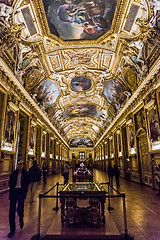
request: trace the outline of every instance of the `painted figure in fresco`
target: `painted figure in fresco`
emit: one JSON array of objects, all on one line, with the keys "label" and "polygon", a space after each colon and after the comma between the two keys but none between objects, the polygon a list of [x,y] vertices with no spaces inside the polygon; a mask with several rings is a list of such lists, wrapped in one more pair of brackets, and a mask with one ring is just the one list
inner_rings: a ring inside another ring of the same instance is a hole
[{"label": "painted figure in fresco", "polygon": [[160,136],[160,128],[157,113],[154,117],[153,115],[150,121],[150,127],[151,135],[151,139],[153,139],[153,141],[157,141],[159,136]]},{"label": "painted figure in fresco", "polygon": [[88,90],[91,86],[92,83],[90,79],[82,76],[77,77],[73,78],[71,82],[71,87],[72,85],[73,90],[77,91],[81,91]]},{"label": "painted figure in fresco", "polygon": [[53,0],[54,1],[49,3],[45,0],[43,0],[44,5],[49,25],[50,29],[53,34],[56,34],[65,40],[70,39],[96,39],[103,35],[107,31],[111,28],[114,12],[116,5],[116,0],[67,0],[63,1]]},{"label": "painted figure in fresco", "polygon": [[133,148],[134,146],[134,136],[132,131],[130,131],[130,148]]},{"label": "painted figure in fresco", "polygon": [[34,127],[32,127],[31,126],[30,131],[29,144],[30,148],[33,149],[34,149]]},{"label": "painted figure in fresco", "polygon": [[8,117],[5,133],[5,141],[11,143],[15,142],[14,141],[14,127],[15,117],[13,112],[11,111],[9,111],[8,113]]}]

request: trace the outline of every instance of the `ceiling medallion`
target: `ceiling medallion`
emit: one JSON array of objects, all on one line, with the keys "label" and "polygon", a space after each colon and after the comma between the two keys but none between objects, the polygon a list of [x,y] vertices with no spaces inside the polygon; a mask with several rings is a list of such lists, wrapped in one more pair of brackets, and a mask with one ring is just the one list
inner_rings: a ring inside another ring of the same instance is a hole
[{"label": "ceiling medallion", "polygon": [[78,77],[74,77],[71,81],[71,86],[73,90],[80,92],[87,90],[88,90],[90,89],[92,85],[92,81],[88,78],[83,76],[76,76]]}]

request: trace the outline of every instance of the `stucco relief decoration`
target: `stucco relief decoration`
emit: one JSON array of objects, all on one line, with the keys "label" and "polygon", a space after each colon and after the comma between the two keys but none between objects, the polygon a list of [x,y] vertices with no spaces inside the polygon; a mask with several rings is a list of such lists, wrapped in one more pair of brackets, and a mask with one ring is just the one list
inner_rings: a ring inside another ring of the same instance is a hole
[{"label": "stucco relief decoration", "polygon": [[90,139],[86,137],[81,137],[83,138],[80,137],[78,137],[74,139],[70,142],[70,147],[75,147],[82,146],[93,147],[93,143],[91,139],[90,141]]},{"label": "stucco relief decoration", "polygon": [[56,70],[61,67],[59,59],[59,56],[57,55],[52,55],[54,56],[49,56],[49,59],[53,70]]},{"label": "stucco relief decoration", "polygon": [[53,34],[59,37],[64,40],[71,40],[75,39],[77,40],[81,39],[84,40],[97,39],[111,29],[114,13],[116,6],[117,0],[92,0],[94,1],[86,0],[69,0],[64,1],[54,0],[43,0],[44,7],[46,14],[50,31]]},{"label": "stucco relief decoration", "polygon": [[131,90],[131,91],[135,91],[138,85],[139,81],[139,79],[135,71],[134,72],[131,68],[127,67],[124,67],[122,70],[122,76],[128,85]]},{"label": "stucco relief decoration", "polygon": [[91,87],[92,83],[91,79],[88,78],[83,76],[79,76],[74,78],[71,80],[71,85],[72,89],[79,92],[80,90],[80,92],[82,91],[89,90]]},{"label": "stucco relief decoration", "polygon": [[28,68],[23,76],[24,87],[28,90],[31,90],[33,88],[43,79],[44,75],[44,71],[39,69],[37,66],[32,66]]},{"label": "stucco relief decoration", "polygon": [[107,68],[108,69],[110,65],[112,57],[111,55],[103,54],[102,58],[103,56],[102,68],[106,68],[105,69]]},{"label": "stucco relief decoration", "polygon": [[35,90],[34,95],[34,96],[38,103],[40,107],[41,107],[46,111],[48,111],[51,105],[55,103],[58,96],[59,96],[59,92],[57,84],[55,81],[47,80],[46,80]]},{"label": "stucco relief decoration", "polygon": [[112,79],[114,80],[105,80],[104,86],[104,90],[103,93],[107,100],[113,107],[115,111],[121,110],[120,109],[123,105],[126,99],[130,97],[131,95],[130,91],[116,79]]},{"label": "stucco relief decoration", "polygon": [[97,64],[91,59],[93,59],[96,54],[97,56],[97,50],[91,49],[87,50],[79,49],[79,50],[75,51],[77,50],[65,50],[63,53],[63,57],[67,56],[69,60],[65,65],[66,68],[70,68],[81,65],[86,65],[90,67],[97,67]]}]

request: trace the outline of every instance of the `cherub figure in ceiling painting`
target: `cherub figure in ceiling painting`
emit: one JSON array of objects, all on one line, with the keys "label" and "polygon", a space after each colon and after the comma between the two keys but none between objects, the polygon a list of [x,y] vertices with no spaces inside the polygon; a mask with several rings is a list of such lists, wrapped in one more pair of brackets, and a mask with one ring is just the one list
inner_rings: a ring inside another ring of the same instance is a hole
[{"label": "cherub figure in ceiling painting", "polygon": [[90,89],[90,88],[92,84],[91,80],[89,78],[81,76],[80,76],[73,78],[71,81],[71,86],[73,90],[78,91],[82,91]]},{"label": "cherub figure in ceiling painting", "polygon": [[113,107],[115,110],[116,111],[120,110],[120,109],[125,101],[129,93],[130,97],[131,95],[129,89],[127,89],[116,79],[112,79],[114,80],[106,80],[105,82],[104,89],[103,93],[107,100]]},{"label": "cherub figure in ceiling painting", "polygon": [[53,104],[56,100],[59,95],[59,91],[57,85],[58,84],[54,81],[47,80],[45,81],[39,86],[34,95],[37,95],[35,96],[40,106],[44,106],[43,107],[46,112],[52,103]]},{"label": "cherub figure in ceiling painting", "polygon": [[117,0],[59,0],[43,0],[43,2],[49,26],[51,33],[55,34],[64,40],[81,39],[89,40],[90,39],[97,39],[109,30],[110,30],[113,18]]}]

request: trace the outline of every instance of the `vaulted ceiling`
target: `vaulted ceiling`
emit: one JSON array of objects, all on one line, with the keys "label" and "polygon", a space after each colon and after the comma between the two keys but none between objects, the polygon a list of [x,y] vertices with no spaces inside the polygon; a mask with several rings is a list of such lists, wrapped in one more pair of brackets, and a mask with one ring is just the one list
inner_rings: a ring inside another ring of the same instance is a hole
[{"label": "vaulted ceiling", "polygon": [[134,93],[143,80],[147,72],[147,66],[145,62],[145,55],[143,48],[148,29],[151,28],[151,23],[153,12],[148,0],[29,0],[5,1],[2,2],[13,8],[12,17],[9,27],[13,24],[15,31],[21,30],[21,41],[19,42],[18,63],[15,69],[16,76],[52,123],[64,139],[71,146],[85,146],[90,147],[94,145],[128,100]]}]

